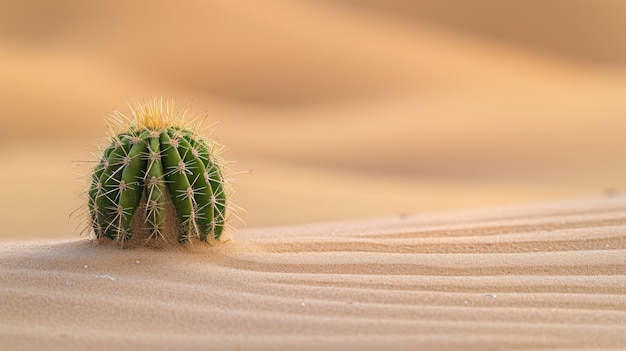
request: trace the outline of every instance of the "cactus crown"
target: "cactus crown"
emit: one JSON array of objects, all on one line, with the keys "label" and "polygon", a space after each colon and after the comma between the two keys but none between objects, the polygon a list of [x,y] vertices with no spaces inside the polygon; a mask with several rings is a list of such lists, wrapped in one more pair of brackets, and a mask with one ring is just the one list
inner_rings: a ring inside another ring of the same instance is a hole
[{"label": "cactus crown", "polygon": [[97,239],[108,238],[123,243],[139,232],[148,240],[175,236],[181,244],[194,237],[203,241],[220,239],[227,224],[227,209],[231,191],[224,177],[225,162],[218,155],[223,147],[197,134],[198,123],[185,121],[186,108],[177,114],[173,109],[173,102],[160,99],[154,99],[146,103],[137,102],[130,106],[132,114],[129,118],[117,110],[108,118],[109,129],[108,147],[102,151],[100,159],[90,175],[90,187],[87,193],[90,225]]}]

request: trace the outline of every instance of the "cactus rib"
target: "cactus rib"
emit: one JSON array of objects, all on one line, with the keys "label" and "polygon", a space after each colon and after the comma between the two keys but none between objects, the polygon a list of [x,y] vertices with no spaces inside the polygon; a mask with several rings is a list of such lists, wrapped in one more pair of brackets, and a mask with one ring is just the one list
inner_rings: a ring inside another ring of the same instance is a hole
[{"label": "cactus rib", "polygon": [[101,192],[101,187],[100,178],[108,164],[108,158],[115,148],[115,145],[112,145],[103,151],[103,156],[91,175],[91,184],[88,193],[88,206],[90,213],[90,222],[97,236],[102,236],[102,230],[97,219],[97,215],[100,211],[96,203],[96,199]]},{"label": "cactus rib", "polygon": [[147,194],[146,215],[146,222],[150,234],[150,238],[162,235],[163,225],[165,217],[165,188],[163,170],[161,158],[160,143],[159,135],[150,138],[149,145],[149,150],[147,170],[144,182]]},{"label": "cactus rib", "polygon": [[211,159],[211,154],[208,147],[202,139],[196,140],[192,144],[197,151],[200,159],[204,162],[206,172],[205,172],[204,176],[206,180],[210,185],[212,191],[211,206],[214,210],[213,221],[213,228],[215,237],[219,238],[225,226],[225,214],[227,197],[224,187],[223,177],[216,161]]},{"label": "cactus rib", "polygon": [[133,140],[133,144],[125,159],[125,166],[123,170],[119,188],[120,198],[119,196],[120,220],[120,225],[118,229],[118,238],[122,238],[127,239],[132,235],[131,230],[131,219],[137,208],[141,198],[143,182],[144,176],[140,173],[145,170],[147,161],[144,157],[147,151],[147,145],[145,139],[149,133],[145,130],[137,140]]},{"label": "cactus rib", "polygon": [[182,159],[177,148],[178,146],[178,139],[170,137],[170,130],[161,134],[161,142],[164,154],[163,158],[165,166],[164,173],[165,179],[180,222],[180,234],[179,241],[183,242],[187,240],[192,227],[191,222],[194,216],[192,200],[193,198],[189,193],[190,185],[187,176],[188,168]]},{"label": "cactus rib", "polygon": [[124,159],[130,149],[131,139],[124,135],[114,140],[115,148],[108,157],[107,161],[108,165],[100,177],[100,192],[96,198],[96,205],[98,209],[97,218],[101,229],[104,235],[112,239],[117,238],[118,226],[114,222],[120,218],[120,209],[117,203],[119,196],[119,185],[121,181],[122,173],[124,166]]},{"label": "cactus rib", "polygon": [[193,195],[193,201],[195,216],[202,229],[200,239],[205,241],[207,235],[212,229],[214,214],[214,207],[211,200],[213,196],[212,190],[205,177],[205,166],[197,154],[188,141],[184,138],[179,138],[179,146],[180,152],[184,157],[184,163],[190,165],[191,174],[188,174],[188,180],[191,186],[194,190]]}]

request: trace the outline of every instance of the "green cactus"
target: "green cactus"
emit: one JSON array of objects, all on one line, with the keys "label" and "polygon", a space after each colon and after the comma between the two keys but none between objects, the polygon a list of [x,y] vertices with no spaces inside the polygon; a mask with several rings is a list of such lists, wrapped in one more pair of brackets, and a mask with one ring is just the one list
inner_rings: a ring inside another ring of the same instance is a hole
[{"label": "green cactus", "polygon": [[[224,177],[224,163],[218,155],[220,148],[214,143],[196,134],[197,125],[184,121],[185,109],[179,114],[173,113],[173,103],[155,99],[145,104],[137,103],[131,107],[133,117],[129,118],[118,112],[110,117],[111,130],[108,147],[102,152],[102,156],[90,175],[90,187],[87,192],[90,224],[97,239],[108,238],[123,243],[131,238],[136,230],[148,232],[148,238],[163,238],[164,228],[176,228],[178,242],[183,243],[192,238],[208,241],[222,237],[227,220],[228,199],[231,191]],[[167,215],[168,208],[174,208],[175,215]]]}]

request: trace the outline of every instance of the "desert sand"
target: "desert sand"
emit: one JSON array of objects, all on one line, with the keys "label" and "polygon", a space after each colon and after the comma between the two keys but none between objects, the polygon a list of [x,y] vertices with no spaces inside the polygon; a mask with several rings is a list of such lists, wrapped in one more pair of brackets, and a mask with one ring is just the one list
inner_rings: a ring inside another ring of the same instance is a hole
[{"label": "desert sand", "polygon": [[214,246],[197,243],[184,249],[162,251],[147,249],[126,250],[81,240],[1,243],[0,341],[13,350],[184,349],[405,349],[581,349],[624,348],[626,344],[626,238],[626,197],[618,197],[498,210],[470,211],[267,229],[244,229],[225,244]]},{"label": "desert sand", "polygon": [[[302,1],[268,0],[244,5],[230,1],[4,1],[0,6],[0,349],[281,349],[329,347],[347,349],[415,349],[422,345],[437,349],[525,349],[626,348],[626,44],[626,4],[621,0],[465,1]],[[127,101],[161,96],[174,99],[179,107],[192,100],[191,111],[203,117],[203,131],[227,147],[237,204],[245,209],[225,245],[124,250],[88,241],[80,214],[86,203],[80,195],[106,130],[103,117],[115,109],[128,113]]]}]

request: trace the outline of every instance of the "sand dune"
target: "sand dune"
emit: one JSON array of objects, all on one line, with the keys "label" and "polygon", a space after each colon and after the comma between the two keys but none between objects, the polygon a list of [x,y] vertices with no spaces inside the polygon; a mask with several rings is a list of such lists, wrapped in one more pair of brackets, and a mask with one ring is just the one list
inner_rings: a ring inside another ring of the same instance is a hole
[{"label": "sand dune", "polygon": [[200,244],[168,252],[146,249],[126,250],[82,240],[1,244],[0,341],[14,349],[100,349],[123,348],[180,349],[232,348],[243,349],[293,348],[410,349],[432,347],[439,349],[536,349],[625,348],[624,326],[626,313],[626,242],[623,235],[626,225],[626,198],[622,197],[486,211],[472,211],[304,226],[242,230],[230,242],[214,248]]},{"label": "sand dune", "polygon": [[[626,78],[625,11],[620,0],[503,2],[490,0],[456,1],[301,1],[271,0],[243,5],[230,1],[28,1],[8,0],[0,4],[0,349],[317,349],[538,349],[626,349],[625,154]],[[230,243],[217,247],[121,250],[81,238],[81,217],[68,215],[83,205],[81,175],[89,172],[106,128],[102,117],[115,109],[128,113],[127,100],[169,96],[180,106],[193,99],[192,112],[206,114],[204,130],[230,150],[224,157],[233,161],[237,203],[247,210]]]},{"label": "sand dune", "polygon": [[481,0],[465,1],[461,0],[431,1],[361,1],[341,0],[330,3],[345,6],[353,11],[369,11],[376,15],[386,14],[392,18],[413,23],[425,23],[450,30],[464,32],[498,41],[502,43],[519,45],[532,50],[536,50],[600,65],[623,65],[626,61],[626,49],[611,44],[624,41],[626,26],[623,21],[624,3],[618,0],[603,0],[592,2],[581,0],[533,0],[521,2],[505,2],[494,0]]}]

